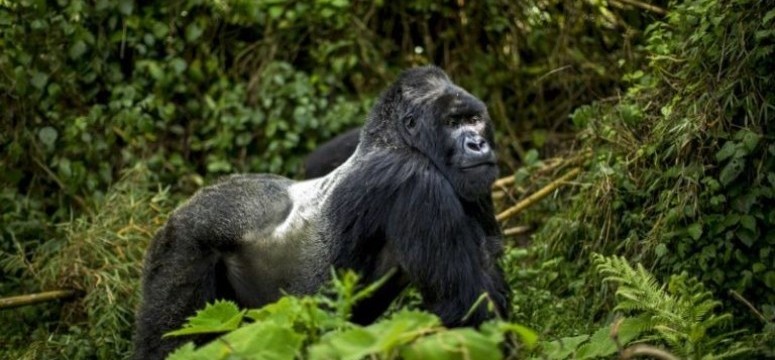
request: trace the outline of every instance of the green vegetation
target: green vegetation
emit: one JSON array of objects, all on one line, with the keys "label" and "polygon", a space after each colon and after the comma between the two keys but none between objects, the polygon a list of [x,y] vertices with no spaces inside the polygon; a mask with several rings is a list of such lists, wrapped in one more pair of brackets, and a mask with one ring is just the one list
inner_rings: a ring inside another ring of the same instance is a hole
[{"label": "green vegetation", "polygon": [[747,0],[634,1],[486,0],[477,3],[420,1],[406,2],[187,0],[180,2],[0,0],[0,285],[0,297],[57,289],[76,289],[77,298],[0,310],[0,357],[19,359],[107,359],[128,358],[143,252],[151,236],[178,203],[202,185],[226,173],[252,171],[299,176],[301,157],[329,138],[361,122],[375,96],[402,67],[435,62],[488,104],[496,126],[503,173],[514,177],[497,190],[500,211],[520,201],[576,167],[583,171],[547,198],[502,221],[504,229],[530,228],[531,236],[511,235],[503,264],[512,289],[513,318],[496,320],[478,329],[443,329],[435,316],[417,309],[416,294],[409,292],[378,322],[364,327],[347,322],[350,307],[371,288],[356,288],[355,275],[342,272],[322,294],[286,298],[260,309],[239,309],[229,302],[218,302],[199,312],[178,334],[210,332],[223,337],[199,349],[187,345],[173,356],[178,359],[242,357],[302,358],[631,358],[645,354],[662,359],[760,358],[775,355],[775,170],[775,10],[769,1]]},{"label": "green vegetation", "polygon": [[[537,335],[526,328],[502,322],[488,323],[479,331],[468,329],[446,330],[436,316],[425,312],[409,310],[399,310],[371,325],[363,327],[349,322],[350,309],[357,300],[373,292],[379,284],[356,291],[357,276],[351,272],[339,277],[335,276],[332,288],[336,296],[330,297],[320,295],[301,298],[286,297],[259,310],[241,311],[231,302],[216,302],[192,317],[186,327],[167,335],[172,336],[199,333],[213,333],[232,332],[196,350],[191,342],[170,356],[175,359],[224,359],[234,356],[252,357],[260,348],[262,358],[291,358],[298,353],[302,358],[321,359],[359,359],[365,357],[419,359],[482,358],[495,359],[503,357],[498,345],[504,341],[506,334],[515,333],[529,347],[534,347]],[[238,327],[245,317],[254,321]]]},{"label": "green vegetation", "polygon": [[[579,127],[582,146],[593,154],[586,163],[588,169],[564,211],[557,213],[537,235],[537,241],[546,243],[549,252],[573,260],[577,271],[587,269],[588,253],[619,254],[644,263],[657,274],[688,272],[710,286],[735,312],[750,327],[761,328],[772,318],[775,300],[775,268],[772,261],[775,248],[775,212],[770,203],[775,196],[775,144],[772,137],[775,100],[772,51],[775,38],[775,11],[757,1],[739,1],[720,4],[710,1],[696,1],[676,6],[666,19],[649,27],[647,41],[650,63],[644,70],[625,76],[634,83],[617,102],[598,102],[578,108],[571,119]],[[768,312],[764,322],[730,296],[731,292],[753,301]]]}]

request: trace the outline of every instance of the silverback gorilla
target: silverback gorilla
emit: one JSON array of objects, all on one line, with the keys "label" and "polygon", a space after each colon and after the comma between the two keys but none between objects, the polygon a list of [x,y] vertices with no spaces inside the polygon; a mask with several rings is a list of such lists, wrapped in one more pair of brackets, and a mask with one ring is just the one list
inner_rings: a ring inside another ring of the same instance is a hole
[{"label": "silverback gorilla", "polygon": [[268,174],[234,175],[217,184],[202,189],[173,213],[164,227],[156,235],[146,254],[142,287],[143,299],[136,320],[135,351],[136,359],[159,359],[190,338],[161,338],[164,333],[181,327],[187,317],[217,298],[230,299],[245,307],[257,307],[277,300],[282,293],[307,294],[315,292],[328,279],[331,267],[355,269],[366,283],[375,281],[394,269],[398,269],[372,297],[361,302],[353,312],[353,322],[369,323],[381,314],[405,286],[412,284],[421,292],[425,306],[449,326],[477,325],[492,316],[485,301],[472,309],[480,295],[487,293],[499,315],[506,315],[509,294],[497,261],[502,251],[501,234],[493,213],[490,188],[498,175],[490,120],[484,103],[450,81],[446,74],[435,66],[406,70],[380,97],[368,117],[355,153],[343,164],[325,177],[299,182]]}]

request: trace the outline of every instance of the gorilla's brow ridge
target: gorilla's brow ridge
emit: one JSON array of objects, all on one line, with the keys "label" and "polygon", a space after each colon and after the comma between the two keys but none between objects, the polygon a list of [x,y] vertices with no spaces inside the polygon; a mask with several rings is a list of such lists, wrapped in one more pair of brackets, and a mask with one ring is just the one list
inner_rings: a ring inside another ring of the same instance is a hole
[{"label": "gorilla's brow ridge", "polygon": [[430,76],[424,83],[417,86],[410,86],[405,88],[402,95],[406,99],[407,99],[414,104],[418,104],[437,98],[449,87],[454,85],[447,78],[438,76]]}]

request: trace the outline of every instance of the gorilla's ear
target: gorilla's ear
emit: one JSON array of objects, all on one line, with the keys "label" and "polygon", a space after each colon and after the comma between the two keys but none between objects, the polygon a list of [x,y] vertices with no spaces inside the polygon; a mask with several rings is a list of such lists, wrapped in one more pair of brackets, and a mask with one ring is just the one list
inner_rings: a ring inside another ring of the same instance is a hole
[{"label": "gorilla's ear", "polygon": [[417,121],[413,113],[406,113],[402,118],[402,122],[406,131],[411,135],[415,135],[417,133],[418,129],[417,125]]}]

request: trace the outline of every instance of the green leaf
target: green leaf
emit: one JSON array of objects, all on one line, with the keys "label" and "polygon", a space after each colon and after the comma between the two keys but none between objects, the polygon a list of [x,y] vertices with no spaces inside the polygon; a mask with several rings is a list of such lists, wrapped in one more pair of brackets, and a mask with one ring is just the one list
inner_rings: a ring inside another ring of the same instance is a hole
[{"label": "green leaf", "polygon": [[193,359],[200,360],[253,359],[294,359],[301,350],[304,336],[293,331],[288,324],[284,326],[273,322],[256,323],[245,326],[225,335],[193,352],[185,345],[181,355],[175,358],[175,360]]},{"label": "green leaf", "polygon": [[744,168],[744,160],[735,158],[731,160],[722,170],[719,177],[719,180],[722,185],[727,185],[736,179],[742,172]]},{"label": "green leaf", "polygon": [[749,215],[742,215],[740,219],[740,223],[743,227],[744,228],[754,232],[756,231],[756,220],[753,216]]},{"label": "green leaf", "polygon": [[46,85],[48,81],[48,75],[44,73],[38,71],[34,71],[33,73],[30,81],[33,86],[38,89],[43,89]]},{"label": "green leaf", "polygon": [[619,325],[618,332],[618,337],[620,342],[625,345],[634,340],[642,333],[652,328],[652,325],[650,321],[650,315],[644,315],[637,317],[628,317],[623,319]]},{"label": "green leaf", "polygon": [[580,359],[588,359],[607,356],[613,354],[617,350],[616,345],[611,338],[611,326],[609,325],[599,329],[590,337],[589,342],[581,346],[575,354],[575,358]]},{"label": "green leaf", "polygon": [[309,353],[310,359],[324,359],[335,358],[344,360],[349,359],[356,360],[367,356],[378,350],[376,345],[378,338],[373,334],[363,328],[356,328],[340,333],[330,333],[325,337],[321,343],[313,345],[310,349]]},{"label": "green leaf", "polygon": [[[612,339],[611,334],[613,323],[599,329],[592,335],[587,343],[581,346],[575,355],[575,358],[582,359],[586,359],[610,356],[617,351],[616,343]],[[633,318],[626,318],[622,319],[618,326],[617,333],[617,337],[621,344],[625,345],[634,339],[644,331],[651,328],[647,316]]]},{"label": "green leaf", "polygon": [[770,22],[774,17],[775,19],[775,9],[768,11],[764,16],[762,22],[763,25],[765,25]]},{"label": "green leaf", "polygon": [[532,165],[538,162],[540,158],[540,156],[537,150],[535,149],[531,149],[526,152],[525,157],[523,161],[525,165]]},{"label": "green leaf", "polygon": [[737,148],[737,144],[735,142],[731,141],[727,141],[723,146],[716,154],[715,156],[716,160],[720,162],[732,156],[735,152]]},{"label": "green leaf", "polygon": [[269,12],[270,18],[275,19],[279,18],[283,13],[283,7],[281,6],[272,6],[269,8]]},{"label": "green leaf", "polygon": [[247,312],[246,316],[256,321],[278,320],[282,322],[294,322],[300,312],[305,311],[298,298],[294,297],[286,296],[277,301],[277,302],[266,305],[259,309],[252,309]]},{"label": "green leaf", "polygon": [[655,248],[655,253],[658,258],[660,258],[664,256],[668,251],[666,245],[662,243],[659,243]]},{"label": "green leaf", "polygon": [[186,61],[181,58],[177,57],[175,57],[170,61],[170,65],[175,73],[175,74],[179,75],[183,73],[187,67]]},{"label": "green leaf", "polygon": [[310,349],[310,359],[319,359],[338,358],[345,359],[359,359],[371,355],[386,354],[412,341],[423,334],[430,332],[440,326],[440,320],[435,315],[424,312],[414,311],[400,311],[389,319],[378,322],[365,328],[360,327],[342,332],[329,333],[321,342]]},{"label": "green leaf", "polygon": [[687,233],[695,240],[698,240],[701,236],[703,232],[702,224],[698,223],[693,223],[695,224],[691,224],[687,229]]},{"label": "green leaf", "polygon": [[575,352],[579,345],[583,343],[589,339],[589,335],[578,335],[580,336],[561,338],[561,339],[544,344],[544,352],[548,359],[553,360],[560,360],[565,359]]},{"label": "green leaf", "polygon": [[191,342],[189,342],[184,345],[180,347],[170,354],[165,360],[188,360],[196,358],[196,350],[195,345]]},{"label": "green leaf", "polygon": [[77,40],[70,48],[68,54],[71,59],[76,59],[82,56],[86,51],[86,43],[81,40]]},{"label": "green leaf", "polygon": [[41,128],[38,132],[38,137],[40,140],[46,147],[51,148],[53,147],[58,137],[58,133],[53,127],[48,126]]},{"label": "green leaf", "polygon": [[207,167],[207,171],[211,173],[224,172],[230,172],[232,168],[231,164],[227,161],[223,159],[208,159]]},{"label": "green leaf", "polygon": [[760,139],[759,135],[751,131],[747,130],[743,130],[741,136],[742,144],[748,154],[752,153],[758,145]]},{"label": "green leaf", "polygon": [[437,333],[420,339],[401,350],[401,357],[408,360],[418,359],[423,360],[471,359],[502,359],[502,354],[499,348],[499,344],[488,337],[469,328],[461,328]]},{"label": "green leaf", "polygon": [[216,301],[215,303],[209,304],[202,310],[198,311],[196,315],[188,319],[187,324],[181,329],[166,333],[163,337],[195,334],[221,332],[231,331],[237,328],[242,321],[245,311],[240,311],[234,302],[227,301]]},{"label": "green leaf", "polygon": [[775,271],[767,271],[763,278],[765,284],[768,288],[772,290],[775,289]]},{"label": "green leaf", "polygon": [[750,248],[754,243],[756,240],[756,236],[755,232],[745,229],[738,229],[735,233],[736,237],[748,247]]},{"label": "green leaf", "polygon": [[538,336],[536,332],[529,328],[518,324],[512,323],[506,323],[504,322],[499,324],[500,331],[506,331],[511,332],[519,336],[521,343],[526,346],[526,348],[530,349],[534,348],[537,344],[538,340]]},{"label": "green leaf", "polygon": [[202,35],[204,31],[196,22],[193,22],[187,26],[185,30],[185,35],[186,41],[191,43],[195,41]]},{"label": "green leaf", "polygon": [[121,0],[118,5],[118,8],[121,14],[126,15],[131,15],[133,11],[134,5],[134,1],[132,0]]}]

